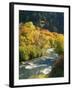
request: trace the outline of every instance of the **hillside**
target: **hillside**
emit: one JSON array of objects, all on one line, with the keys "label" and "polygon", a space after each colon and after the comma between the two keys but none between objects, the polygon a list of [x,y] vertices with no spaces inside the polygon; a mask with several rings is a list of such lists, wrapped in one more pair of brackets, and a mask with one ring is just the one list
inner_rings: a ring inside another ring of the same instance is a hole
[{"label": "hillside", "polygon": [[31,60],[33,58],[39,57],[44,55],[48,55],[47,54],[46,52],[48,48],[54,48],[55,49],[55,53],[56,52],[59,54],[63,54],[64,52],[64,38],[63,34],[60,34],[56,32],[50,32],[50,30],[49,30],[45,28],[45,29],[41,27],[34,25],[32,21],[28,21],[30,22],[22,23],[20,24],[19,29],[19,54],[20,58],[19,56],[20,60],[20,63],[22,61]]}]

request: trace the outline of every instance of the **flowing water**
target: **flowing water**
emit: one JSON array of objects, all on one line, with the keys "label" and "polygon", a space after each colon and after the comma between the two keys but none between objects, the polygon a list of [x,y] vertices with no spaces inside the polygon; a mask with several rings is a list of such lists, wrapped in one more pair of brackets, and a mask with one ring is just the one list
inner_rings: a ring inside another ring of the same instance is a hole
[{"label": "flowing water", "polygon": [[51,53],[53,51],[53,49],[50,49],[46,51],[51,54],[47,56],[44,56],[30,60],[31,61],[26,61],[19,65],[19,79],[28,79],[32,77],[32,76],[36,76],[37,75],[42,74],[46,75],[50,73],[52,69],[53,65],[55,61],[56,59],[57,61],[58,56],[59,55],[55,53]]}]

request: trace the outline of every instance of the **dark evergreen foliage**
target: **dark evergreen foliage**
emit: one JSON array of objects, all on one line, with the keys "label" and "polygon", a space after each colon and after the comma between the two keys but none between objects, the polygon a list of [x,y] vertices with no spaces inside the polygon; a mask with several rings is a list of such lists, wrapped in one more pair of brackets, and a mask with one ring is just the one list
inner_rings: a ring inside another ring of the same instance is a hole
[{"label": "dark evergreen foliage", "polygon": [[19,23],[23,23],[24,21],[24,23],[30,21],[31,21],[37,26],[48,29],[53,32],[63,33],[62,34],[64,33],[64,13],[60,12],[48,12],[34,11],[21,11],[20,9],[19,14]]}]

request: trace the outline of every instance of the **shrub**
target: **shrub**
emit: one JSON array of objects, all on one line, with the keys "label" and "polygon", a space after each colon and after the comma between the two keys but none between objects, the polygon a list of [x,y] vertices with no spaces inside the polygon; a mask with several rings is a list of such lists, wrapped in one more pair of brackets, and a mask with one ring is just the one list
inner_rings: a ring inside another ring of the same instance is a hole
[{"label": "shrub", "polygon": [[56,43],[55,52],[59,54],[63,54],[64,53],[64,49],[60,42],[58,41],[56,41]]},{"label": "shrub", "polygon": [[47,30],[40,28],[39,29],[35,27],[37,26],[33,25],[34,24],[30,21],[31,22],[27,22],[23,24],[20,24],[19,37],[19,55],[20,61],[24,61],[38,57],[46,55],[48,55],[46,52],[48,48],[55,48],[55,52],[59,54],[65,53],[64,52],[64,38],[63,34],[59,34],[55,32],[51,32]]},{"label": "shrub", "polygon": [[34,58],[41,56],[41,49],[36,46],[31,46],[29,49],[30,53],[30,57],[31,59]]},{"label": "shrub", "polygon": [[59,54],[63,54],[64,52],[64,37],[60,35],[60,37],[59,35],[55,41],[55,52],[57,52]]},{"label": "shrub", "polygon": [[30,57],[31,59],[37,57],[37,53],[35,48],[33,48],[35,47],[31,48],[30,53]]},{"label": "shrub", "polygon": [[42,51],[38,46],[36,49],[37,57],[43,56],[42,55]]},{"label": "shrub", "polygon": [[24,47],[20,46],[19,49],[19,57],[20,61],[24,61],[29,60],[29,53],[27,47]]}]

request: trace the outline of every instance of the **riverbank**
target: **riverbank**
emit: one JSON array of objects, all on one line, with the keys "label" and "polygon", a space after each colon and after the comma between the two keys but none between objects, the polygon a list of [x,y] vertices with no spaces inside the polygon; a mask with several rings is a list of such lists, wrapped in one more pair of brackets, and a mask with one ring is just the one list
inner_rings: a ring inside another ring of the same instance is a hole
[{"label": "riverbank", "polygon": [[19,79],[28,79],[31,78],[29,79],[34,78],[47,78],[49,73],[51,72],[54,62],[55,64],[55,59],[56,61],[58,57],[57,54],[55,54],[48,56],[44,56],[36,58],[33,59],[28,61],[22,62],[19,66]]},{"label": "riverbank", "polygon": [[60,55],[58,59],[58,61],[57,59],[53,66],[52,71],[50,72],[48,76],[51,77],[64,77],[64,55]]}]

